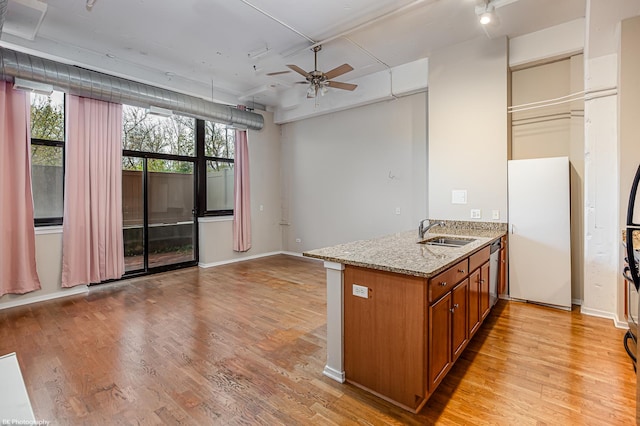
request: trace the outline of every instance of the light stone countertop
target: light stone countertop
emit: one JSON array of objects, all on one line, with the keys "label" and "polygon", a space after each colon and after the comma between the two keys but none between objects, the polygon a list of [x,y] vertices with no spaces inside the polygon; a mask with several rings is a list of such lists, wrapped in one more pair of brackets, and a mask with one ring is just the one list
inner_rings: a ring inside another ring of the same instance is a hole
[{"label": "light stone countertop", "polygon": [[444,228],[435,228],[426,234],[424,239],[441,236],[469,237],[476,240],[461,247],[448,247],[418,244],[419,239],[416,230],[393,234],[373,239],[352,242],[304,252],[304,256],[332,262],[391,272],[428,278],[433,276],[495,240],[506,234],[506,226],[494,226],[487,229],[475,229],[452,226],[448,226]]}]

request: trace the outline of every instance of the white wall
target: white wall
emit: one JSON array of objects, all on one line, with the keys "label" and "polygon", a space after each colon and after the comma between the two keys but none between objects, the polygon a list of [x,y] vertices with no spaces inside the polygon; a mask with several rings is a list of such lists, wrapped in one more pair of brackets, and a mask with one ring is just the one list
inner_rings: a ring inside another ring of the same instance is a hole
[{"label": "white wall", "polygon": [[[296,252],[417,228],[418,221],[426,216],[426,115],[427,97],[424,92],[395,100],[387,101],[282,125],[282,197],[283,233],[283,246],[285,251]],[[396,208],[400,208],[400,214],[396,215]]]},{"label": "white wall", "polygon": [[[481,209],[482,216],[481,221],[491,221],[492,210],[500,210],[500,222],[506,222],[507,196],[507,38],[492,39],[482,37],[437,51],[430,57],[429,104],[429,217],[453,220],[470,220],[470,209]],[[467,190],[467,204],[451,204],[451,190]]]},{"label": "white wall", "polygon": [[614,88],[589,100],[589,94],[585,103],[585,246],[584,295],[583,312],[613,318],[623,323],[623,305],[624,293],[621,285],[619,265],[621,224],[620,219],[620,199],[621,183],[618,97],[620,24],[622,20],[640,14],[640,0],[587,0],[585,59],[585,90],[589,93],[605,88]]},{"label": "white wall", "polygon": [[37,234],[35,239],[36,245],[36,266],[42,289],[22,295],[7,294],[0,298],[0,309],[49,299],[53,297],[58,297],[85,292],[87,291],[87,286],[79,286],[69,289],[61,289],[61,282],[62,258],[62,232],[61,227],[51,227],[46,230],[40,229]]},{"label": "white wall", "polygon": [[205,267],[227,262],[239,258],[252,257],[282,251],[282,244],[280,218],[281,214],[280,205],[281,194],[280,189],[280,173],[281,163],[279,126],[273,123],[273,113],[260,111],[265,119],[265,124],[262,130],[258,131],[249,130],[248,137],[250,173],[252,247],[248,252],[238,253],[233,251],[233,229],[231,217],[211,220],[207,218],[200,220],[199,229],[200,265]]}]

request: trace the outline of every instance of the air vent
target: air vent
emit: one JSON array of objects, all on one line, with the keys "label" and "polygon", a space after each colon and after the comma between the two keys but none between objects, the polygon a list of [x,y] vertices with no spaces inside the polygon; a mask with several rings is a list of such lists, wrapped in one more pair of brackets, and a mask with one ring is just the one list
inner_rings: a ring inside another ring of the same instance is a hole
[{"label": "air vent", "polygon": [[47,9],[47,4],[37,0],[9,0],[7,7],[5,21],[2,29],[3,33],[10,34],[28,40],[33,41],[39,29]]}]

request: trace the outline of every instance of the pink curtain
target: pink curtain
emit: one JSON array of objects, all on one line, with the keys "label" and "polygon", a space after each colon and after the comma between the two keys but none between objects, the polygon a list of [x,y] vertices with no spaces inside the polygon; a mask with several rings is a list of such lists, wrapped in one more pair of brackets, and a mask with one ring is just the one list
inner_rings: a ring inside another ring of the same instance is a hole
[{"label": "pink curtain", "polygon": [[22,294],[42,288],[36,270],[34,216],[31,181],[30,150],[30,104],[26,93],[14,90],[9,83],[0,80],[0,296],[10,293]]},{"label": "pink curtain", "polygon": [[[235,130],[235,145],[234,178],[235,183],[234,190],[234,208],[233,237],[234,251],[241,252],[248,251],[251,247],[250,187],[249,178],[249,156],[247,138],[247,131],[243,130]],[[244,110],[245,106],[238,106],[238,109]]]},{"label": "pink curtain", "polygon": [[67,135],[65,157],[65,197],[64,206],[62,287],[69,287],[82,284],[98,283],[110,279],[119,279],[124,273],[124,257],[122,223],[122,105],[69,95],[67,99]]}]

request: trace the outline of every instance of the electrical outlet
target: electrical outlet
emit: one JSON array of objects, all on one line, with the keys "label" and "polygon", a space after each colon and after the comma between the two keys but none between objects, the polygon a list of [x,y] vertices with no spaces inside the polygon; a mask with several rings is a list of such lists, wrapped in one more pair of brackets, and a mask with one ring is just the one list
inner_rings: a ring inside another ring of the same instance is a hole
[{"label": "electrical outlet", "polygon": [[262,205],[260,205],[259,208],[260,211],[263,211],[264,210],[264,206]]},{"label": "electrical outlet", "polygon": [[492,219],[495,220],[499,220],[500,218],[500,211],[498,210],[492,210]]},{"label": "electrical outlet", "polygon": [[400,207],[396,207],[395,209],[395,213],[396,215],[400,215],[401,213],[401,209]]},{"label": "electrical outlet", "polygon": [[353,284],[352,287],[352,294],[355,296],[367,299],[368,297],[368,287],[355,284]]},{"label": "electrical outlet", "polygon": [[470,211],[470,215],[471,219],[480,219],[481,217],[481,210],[479,209],[471,209]]},{"label": "electrical outlet", "polygon": [[301,243],[301,239],[300,238],[296,238],[295,241],[297,243]]}]

